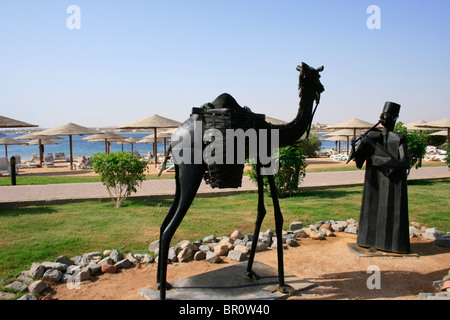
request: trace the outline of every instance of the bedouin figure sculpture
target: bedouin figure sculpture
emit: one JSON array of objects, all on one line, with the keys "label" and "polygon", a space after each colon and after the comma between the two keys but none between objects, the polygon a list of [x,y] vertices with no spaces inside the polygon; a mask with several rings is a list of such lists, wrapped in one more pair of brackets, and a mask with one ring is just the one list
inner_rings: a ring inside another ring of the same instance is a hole
[{"label": "bedouin figure sculpture", "polygon": [[[354,137],[352,143],[352,152],[348,161],[354,159],[357,167],[361,168],[365,161],[366,168],[357,242],[357,246],[397,253],[410,253],[407,188],[407,171],[409,167],[409,161],[406,138],[402,132],[392,132],[399,114],[400,105],[392,102],[386,102],[382,111],[379,122],[368,131],[357,139]],[[384,128],[382,132],[374,128],[381,123]],[[360,140],[359,146],[355,149],[356,140]]]},{"label": "bedouin figure sculpture", "polygon": [[[258,196],[257,218],[255,225],[254,235],[258,236],[265,214],[263,176],[261,172],[263,165],[259,156],[262,148],[266,152],[270,152],[271,141],[269,133],[266,145],[262,145],[258,130],[263,129],[270,131],[277,128],[279,142],[277,146],[281,147],[294,144],[305,132],[309,131],[314,113],[313,106],[315,101],[318,106],[320,94],[325,90],[319,79],[323,67],[316,69],[304,63],[296,68],[300,72],[299,79],[299,89],[300,105],[296,118],[291,122],[285,125],[274,125],[265,121],[265,115],[252,113],[248,107],[240,107],[236,101],[231,95],[224,93],[217,97],[213,102],[205,104],[200,108],[194,108],[190,118],[183,123],[174,133],[163,166],[165,165],[169,151],[174,155],[176,188],[174,200],[160,229],[160,238],[157,277],[156,285],[160,292],[160,299],[166,299],[166,291],[172,287],[166,281],[169,245],[173,236],[194,199],[203,178],[213,187],[226,188],[238,188],[241,184],[244,163],[224,164],[206,163],[202,154],[209,145],[201,135],[202,144],[196,143],[196,135],[199,124],[205,129],[218,129],[224,132],[228,129],[256,129],[259,148],[256,157]],[[278,274],[280,292],[288,292],[292,289],[284,283],[282,232],[283,219],[278,202],[273,174],[266,174],[268,179],[274,208],[277,242]],[[259,278],[252,270],[257,241],[253,241],[246,270],[246,276],[251,279]],[[249,148],[247,139],[245,139],[245,150],[247,158]],[[176,153],[182,161],[176,159]],[[198,154],[201,158],[199,162]]]}]

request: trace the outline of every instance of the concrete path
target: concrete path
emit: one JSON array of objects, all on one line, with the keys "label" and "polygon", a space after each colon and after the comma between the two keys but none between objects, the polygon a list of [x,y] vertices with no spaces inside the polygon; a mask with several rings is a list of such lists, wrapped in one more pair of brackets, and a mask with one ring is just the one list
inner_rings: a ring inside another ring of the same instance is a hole
[{"label": "concrete path", "polygon": [[[7,208],[31,205],[38,205],[53,204],[91,200],[109,200],[109,196],[105,186],[101,183],[73,183],[71,184],[65,184],[0,186],[0,208]],[[343,171],[312,173],[308,173],[300,185],[300,189],[305,190],[309,190],[338,187],[362,185],[364,181],[364,170],[356,171]],[[152,198],[157,199],[172,198],[175,191],[175,179],[159,179],[144,181],[139,190],[128,198],[135,199],[148,199]],[[408,180],[428,180],[446,178],[450,178],[450,170],[446,167],[424,167],[417,170],[413,168],[409,176]],[[255,191],[257,186],[244,175],[242,183],[242,187],[237,189],[213,189],[208,185],[203,182],[200,187],[199,192],[199,196],[209,196],[231,194],[238,192]]]}]

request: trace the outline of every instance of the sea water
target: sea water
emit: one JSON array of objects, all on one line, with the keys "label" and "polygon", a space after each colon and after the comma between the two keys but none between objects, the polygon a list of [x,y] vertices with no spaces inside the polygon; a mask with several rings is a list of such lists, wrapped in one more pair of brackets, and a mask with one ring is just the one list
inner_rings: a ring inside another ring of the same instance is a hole
[{"label": "sea water", "polygon": [[[105,152],[105,141],[91,142],[82,139],[87,136],[74,135],[72,136],[73,156],[75,158],[80,158],[84,156],[88,158],[93,156],[96,152]],[[30,160],[33,154],[39,155],[39,145],[7,145],[8,157],[15,155],[19,155],[22,160]],[[69,136],[59,136],[64,139],[52,139],[60,144],[53,145],[49,144],[44,146],[44,156],[51,152],[55,157],[55,153],[63,153],[64,151],[66,158],[70,156]],[[147,156],[148,151],[153,154],[153,143],[135,143],[133,146],[133,151],[137,151],[142,156]],[[334,141],[322,141],[321,150],[329,149],[337,147]],[[134,137],[141,139],[150,133],[121,133],[121,135],[128,137]],[[122,150],[122,144],[111,142],[111,152],[120,151]],[[157,143],[157,150],[158,154],[164,154],[164,143]],[[24,135],[24,133],[16,134],[17,133],[11,134],[7,133],[5,137],[12,139]],[[131,151],[131,144],[123,144],[123,151]],[[0,157],[5,157],[5,150],[4,146],[0,146]],[[318,134],[321,138],[324,135],[318,132]],[[23,140],[27,142],[31,140]],[[343,145],[341,142],[341,149]]]}]

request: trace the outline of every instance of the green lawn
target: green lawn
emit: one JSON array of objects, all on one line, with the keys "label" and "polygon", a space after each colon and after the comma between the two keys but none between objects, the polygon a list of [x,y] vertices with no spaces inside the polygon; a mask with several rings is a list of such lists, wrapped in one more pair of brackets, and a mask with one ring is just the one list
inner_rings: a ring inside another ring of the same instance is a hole
[{"label": "green lawn", "polygon": [[[70,257],[87,252],[116,248],[123,252],[146,253],[148,244],[158,238],[160,226],[171,204],[171,200],[151,200],[147,201],[126,201],[122,208],[115,208],[108,202],[90,202],[59,205],[39,206],[10,209],[0,209],[0,278],[29,268],[32,262],[52,261],[58,256],[64,254]],[[174,243],[184,239],[196,240],[211,234],[218,236],[229,235],[233,230],[238,229],[245,234],[252,233],[256,216],[257,196],[254,192],[230,196],[210,198],[196,198],[192,206],[174,237]],[[358,219],[362,193],[362,187],[353,187],[303,192],[290,198],[280,199],[280,204],[284,217],[286,229],[293,220],[301,221],[306,225],[322,220],[332,219],[339,220],[351,218]],[[450,179],[438,181],[412,181],[408,188],[410,221],[415,221],[435,227],[446,232],[450,231]],[[270,198],[267,194],[265,199],[267,214],[262,229],[274,228],[273,210]]]}]

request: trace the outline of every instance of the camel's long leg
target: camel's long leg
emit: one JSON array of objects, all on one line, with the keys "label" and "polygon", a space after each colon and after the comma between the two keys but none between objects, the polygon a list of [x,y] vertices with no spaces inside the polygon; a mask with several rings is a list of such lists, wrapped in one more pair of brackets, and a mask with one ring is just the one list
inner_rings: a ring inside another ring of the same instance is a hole
[{"label": "camel's long leg", "polygon": [[268,178],[272,200],[273,201],[275,222],[277,242],[277,250],[278,270],[279,286],[279,290],[284,293],[291,292],[293,288],[285,284],[284,279],[284,274],[283,251],[282,236],[283,218],[279,204],[277,192],[274,179],[274,176],[270,175],[269,174]]},{"label": "camel's long leg", "polygon": [[179,185],[179,201],[175,212],[171,220],[167,223],[167,227],[163,230],[161,236],[159,258],[158,258],[160,277],[159,276],[160,284],[160,297],[163,301],[166,297],[166,289],[167,263],[169,247],[173,236],[193,201],[200,185],[204,174],[204,165],[193,165],[181,164],[179,167],[178,177]]},{"label": "camel's long leg", "polygon": [[[161,252],[162,235],[164,231],[167,227],[170,222],[173,218],[179,203],[180,195],[180,190],[179,175],[178,170],[179,172],[179,166],[175,164],[175,175],[176,189],[174,199],[170,208],[162,224],[160,229],[160,233],[159,252]],[[157,272],[157,281],[156,279],[157,286],[159,289],[160,277],[160,269],[161,265],[159,262]]]},{"label": "camel's long leg", "polygon": [[257,217],[255,225],[254,238],[252,242],[252,246],[250,252],[246,273],[247,277],[252,279],[254,278],[259,279],[259,276],[255,274],[252,270],[258,239],[259,234],[262,222],[266,214],[264,203],[264,189],[263,178],[261,174],[261,164],[257,162],[256,168],[257,176],[258,194],[258,198]]}]

